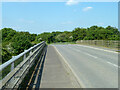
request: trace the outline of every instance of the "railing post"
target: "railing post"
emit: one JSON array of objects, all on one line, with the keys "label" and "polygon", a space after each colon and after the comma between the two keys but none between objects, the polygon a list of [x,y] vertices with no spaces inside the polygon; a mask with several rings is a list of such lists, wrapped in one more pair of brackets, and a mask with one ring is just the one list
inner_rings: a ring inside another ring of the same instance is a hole
[{"label": "railing post", "polygon": [[[35,62],[36,56],[37,58],[39,54],[38,50],[39,51],[42,50],[40,49],[44,47],[42,46],[45,45],[45,43],[41,43],[43,44],[39,44],[27,50],[24,50],[26,51],[22,53],[17,56],[13,56],[12,59],[11,59],[3,64],[1,65],[0,66],[0,71],[1,71],[8,66],[10,66],[10,68],[9,68],[12,72],[11,71],[9,75],[7,72],[5,79],[2,81],[0,79],[0,83],[3,82],[3,81],[5,82],[1,84],[3,85],[1,86],[0,84],[0,90],[2,86],[3,86],[6,88],[7,86],[8,88],[19,87],[16,85],[19,85],[21,83],[22,79],[23,77],[24,79],[24,74],[25,76],[27,71],[25,70],[29,70],[29,69],[33,64]],[[16,65],[16,61],[19,59],[21,59],[22,57],[22,59],[18,65]],[[41,46],[41,48],[39,48],[40,46]],[[26,55],[30,54],[29,55],[29,56]],[[36,49],[37,51],[35,51]]]},{"label": "railing post", "polygon": [[27,59],[26,58],[26,54],[24,54],[23,60]]},{"label": "railing post", "polygon": [[[11,67],[11,72],[14,68],[14,62],[12,62]],[[12,56],[13,59],[15,56]]]},{"label": "railing post", "polygon": [[14,68],[14,61],[11,65],[11,72]]},{"label": "railing post", "polygon": [[30,56],[32,53],[32,49],[30,52]]},{"label": "railing post", "polygon": [[[33,59],[32,58],[31,56],[28,62],[29,65],[31,63],[29,62]],[[32,50],[30,50],[29,55],[32,55]]]}]

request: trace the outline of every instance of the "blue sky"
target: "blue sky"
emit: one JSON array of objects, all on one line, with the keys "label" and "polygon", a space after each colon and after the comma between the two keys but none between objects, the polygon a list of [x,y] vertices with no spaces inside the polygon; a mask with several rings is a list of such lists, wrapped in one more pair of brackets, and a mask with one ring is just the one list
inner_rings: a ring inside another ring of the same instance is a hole
[{"label": "blue sky", "polygon": [[106,26],[110,25],[114,27],[118,27],[118,3],[116,2],[79,2],[81,3],[76,2],[72,3],[68,2],[3,2],[2,5],[2,28],[7,27],[13,28],[14,29],[18,31],[29,31],[30,33],[34,33],[38,34],[43,32],[62,31],[72,31],[74,28],[79,27],[89,27],[95,25],[106,27]]}]

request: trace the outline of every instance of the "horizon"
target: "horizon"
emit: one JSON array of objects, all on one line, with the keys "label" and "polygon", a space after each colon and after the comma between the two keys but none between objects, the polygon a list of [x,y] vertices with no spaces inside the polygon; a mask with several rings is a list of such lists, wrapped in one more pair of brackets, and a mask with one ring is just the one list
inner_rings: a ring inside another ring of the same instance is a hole
[{"label": "horizon", "polygon": [[75,28],[79,27],[82,28],[86,28],[97,25],[98,26],[104,27],[104,28],[108,26],[116,27],[118,30],[118,3],[116,2],[82,2],[72,5],[66,2],[2,2],[2,15],[3,19],[2,24],[2,28],[11,28],[17,31],[21,31],[33,33],[38,34],[45,32],[49,32],[58,31],[62,32],[65,31],[71,31]]},{"label": "horizon", "polygon": [[[43,33],[52,33],[52,32],[65,32],[66,30],[65,31],[60,31],[61,30],[51,31],[51,32],[42,32],[42,33],[32,33],[28,31],[23,31],[21,30],[21,31],[18,30],[15,30],[16,29],[10,28],[18,32],[29,32],[30,34],[37,34],[38,35]],[[72,30],[67,32],[71,32],[76,29],[75,28]],[[85,29],[89,28],[93,26],[87,27]],[[81,28],[82,29],[82,27],[76,27],[76,28]],[[0,29],[1,30],[3,29],[6,28],[5,26],[4,28]],[[102,26],[98,26],[98,27],[102,27]],[[102,28],[104,28],[108,27],[108,26]],[[93,25],[94,27],[95,25]],[[7,27],[8,29],[9,27]],[[116,28],[116,27],[113,27]],[[118,30],[118,31],[120,31]],[[97,25],[96,26],[97,26]],[[117,29],[118,29],[118,28]]]}]

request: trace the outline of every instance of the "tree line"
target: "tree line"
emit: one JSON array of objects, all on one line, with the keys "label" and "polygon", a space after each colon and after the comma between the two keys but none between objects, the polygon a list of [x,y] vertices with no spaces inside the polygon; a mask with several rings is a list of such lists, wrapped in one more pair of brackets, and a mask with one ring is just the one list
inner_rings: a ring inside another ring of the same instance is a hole
[{"label": "tree line", "polygon": [[74,29],[73,31],[69,32],[70,31],[58,32],[59,31],[55,32],[51,32],[53,33],[46,32],[38,35],[36,39],[38,42],[41,41],[46,41],[48,43],[64,42],[76,42],[78,40],[118,40],[120,39],[119,34],[120,36],[120,33],[117,28],[109,26],[105,28],[104,27],[92,26],[89,28],[79,28],[79,27]]},{"label": "tree line", "polygon": [[88,28],[80,28],[78,27],[76,28],[72,31],[66,31],[62,32],[58,31],[53,32],[49,33],[51,32],[46,32],[39,34],[31,34],[28,32],[19,32],[15,30],[14,30],[11,28],[4,28],[0,30],[0,31],[2,34],[2,59],[3,63],[5,62],[14,56],[19,54],[25,50],[36,44],[41,42],[42,41],[46,41],[49,45],[50,43],[65,42],[76,42],[78,40],[119,40],[120,38],[120,33],[117,28],[109,26],[105,27],[92,26]]}]

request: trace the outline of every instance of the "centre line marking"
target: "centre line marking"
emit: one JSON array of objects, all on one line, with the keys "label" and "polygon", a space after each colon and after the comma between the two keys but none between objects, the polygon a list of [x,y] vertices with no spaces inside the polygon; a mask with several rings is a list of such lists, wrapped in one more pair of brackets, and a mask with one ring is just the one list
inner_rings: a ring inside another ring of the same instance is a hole
[{"label": "centre line marking", "polygon": [[[83,52],[77,49],[72,49],[78,52],[82,52],[82,53],[92,57],[95,58],[99,58],[95,56],[88,53]],[[69,48],[71,48],[70,46]]]},{"label": "centre line marking", "polygon": [[[110,62],[106,62],[108,63],[118,68],[118,65],[117,65]],[[119,66],[119,68],[120,68],[120,67]]]},{"label": "centre line marking", "polygon": [[94,58],[99,58],[97,57],[87,53],[84,54],[88,54],[86,55],[90,56]]}]

